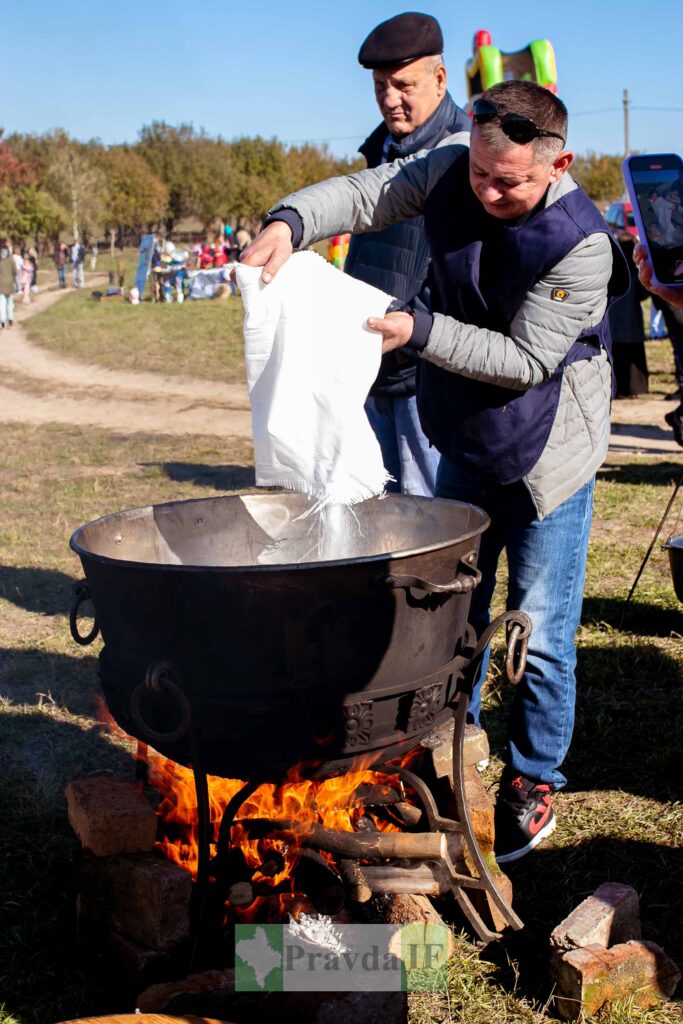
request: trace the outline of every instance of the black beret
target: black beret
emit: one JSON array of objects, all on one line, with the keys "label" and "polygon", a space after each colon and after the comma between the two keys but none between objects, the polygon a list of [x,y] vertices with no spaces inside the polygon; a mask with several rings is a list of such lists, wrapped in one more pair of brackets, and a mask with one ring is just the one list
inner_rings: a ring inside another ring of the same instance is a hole
[{"label": "black beret", "polygon": [[443,50],[443,37],[439,22],[433,17],[424,13],[408,12],[396,16],[378,25],[367,37],[360,48],[358,59],[362,66],[369,69],[376,69],[398,65],[428,56],[441,54]]}]

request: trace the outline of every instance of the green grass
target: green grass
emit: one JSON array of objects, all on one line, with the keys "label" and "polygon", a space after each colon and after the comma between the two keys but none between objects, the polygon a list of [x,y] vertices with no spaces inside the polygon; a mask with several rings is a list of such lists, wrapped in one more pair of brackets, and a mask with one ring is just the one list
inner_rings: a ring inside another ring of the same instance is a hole
[{"label": "green grass", "polygon": [[[132,1004],[109,986],[103,963],[86,961],[75,930],[75,900],[78,887],[78,849],[66,820],[64,787],[71,777],[91,771],[131,772],[130,754],[95,722],[96,659],[99,643],[85,650],[72,642],[66,620],[72,582],[81,575],[79,563],[67,547],[70,534],[82,522],[119,508],[180,498],[208,496],[253,485],[250,446],[201,437],[123,436],[71,427],[4,425],[0,457],[0,543],[4,552],[0,572],[0,803],[0,1024],[49,1024],[72,1017],[132,1010]],[[681,689],[683,614],[674,595],[665,554],[656,546],[622,625],[623,602],[681,469],[673,458],[611,458],[598,477],[583,619],[579,634],[577,717],[573,744],[566,764],[569,786],[556,799],[558,830],[535,855],[509,866],[517,910],[527,927],[480,952],[459,933],[447,994],[413,994],[410,998],[411,1023],[544,1024],[554,1021],[548,966],[548,933],[574,906],[604,880],[627,882],[640,892],[643,937],[658,942],[672,959],[683,964],[683,908],[680,881],[683,865],[683,816],[681,756],[683,705]],[[158,325],[181,321],[188,307],[118,307],[120,314],[150,314],[158,336],[143,344],[126,319],[98,320],[101,308],[76,295],[54,307],[66,307],[64,336],[84,334],[76,354],[101,359],[98,337],[134,339],[144,369],[165,350]],[[486,725],[495,755],[500,753],[511,692],[502,682],[500,644],[498,640],[486,700]],[[680,1004],[671,1003],[646,1012],[619,1005],[600,1014],[602,1024],[673,1024],[681,1019]],[[669,343],[649,347],[663,390],[672,387]],[[194,337],[194,348],[211,353],[216,325]],[[228,303],[205,303],[190,308],[222,316]],[[486,781],[495,784],[501,762],[494,756]],[[443,908],[457,930],[463,925],[455,908]],[[503,603],[504,572],[495,599]]]},{"label": "green grass", "polygon": [[[240,383],[245,381],[242,332],[243,308],[239,298],[228,297],[222,300],[187,301],[183,304],[146,302],[133,306],[122,300],[95,302],[91,297],[91,287],[69,295],[49,309],[31,318],[25,325],[30,340],[52,351],[119,370],[147,370],[170,375],[190,376],[230,383]],[[105,272],[110,262],[108,258],[97,262]],[[132,279],[132,273],[127,275],[127,288]]]}]

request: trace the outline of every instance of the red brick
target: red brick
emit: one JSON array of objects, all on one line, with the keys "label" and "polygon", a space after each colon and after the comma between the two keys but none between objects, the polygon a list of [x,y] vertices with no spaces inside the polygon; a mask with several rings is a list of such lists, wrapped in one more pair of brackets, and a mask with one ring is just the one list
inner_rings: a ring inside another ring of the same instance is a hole
[{"label": "red brick", "polygon": [[84,858],[81,874],[80,911],[86,920],[97,920],[101,925],[122,933],[149,951],[168,950],[189,936],[189,919],[192,882],[189,873],[161,857],[151,854],[140,854],[110,858]]},{"label": "red brick", "polygon": [[94,776],[75,780],[67,785],[66,792],[69,822],[85,849],[100,857],[124,853],[148,852],[152,850],[156,837],[157,819],[154,811],[144,795],[138,783],[106,776]]},{"label": "red brick", "polygon": [[556,957],[569,950],[590,946],[610,947],[619,943],[624,943],[641,937],[638,894],[632,887],[618,883],[604,883],[589,897],[576,907],[551,933],[551,945]]},{"label": "red brick", "polygon": [[673,992],[681,976],[676,966],[655,943],[642,940],[635,940],[606,949],[596,945],[566,952],[560,961],[557,983],[556,1011],[563,1020],[574,1020],[583,1012],[588,1017],[607,1003],[631,998],[635,1006],[647,1007],[666,1000]]},{"label": "red brick", "polygon": [[494,805],[491,797],[479,773],[474,765],[470,765],[464,768],[464,779],[465,799],[472,828],[483,854],[493,852],[495,834],[494,825]]}]

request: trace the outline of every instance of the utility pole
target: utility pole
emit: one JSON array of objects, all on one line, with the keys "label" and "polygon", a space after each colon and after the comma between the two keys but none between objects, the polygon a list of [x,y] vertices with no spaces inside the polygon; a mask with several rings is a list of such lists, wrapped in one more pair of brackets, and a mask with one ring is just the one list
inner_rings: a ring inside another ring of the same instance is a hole
[{"label": "utility pole", "polygon": [[624,154],[626,158],[630,155],[629,119],[629,94],[627,89],[623,89],[624,129]]}]

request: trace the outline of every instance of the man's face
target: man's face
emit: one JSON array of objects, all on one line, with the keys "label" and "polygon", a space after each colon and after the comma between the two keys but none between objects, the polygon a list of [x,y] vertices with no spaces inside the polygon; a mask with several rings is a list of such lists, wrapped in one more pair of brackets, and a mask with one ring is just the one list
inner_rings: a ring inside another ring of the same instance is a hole
[{"label": "man's face", "polygon": [[424,123],[434,112],[439,105],[446,91],[446,70],[442,63],[435,66],[435,58],[428,56],[397,67],[373,70],[373,78],[377,103],[388,130],[396,137],[408,135]]},{"label": "man's face", "polygon": [[515,219],[533,210],[540,201],[551,183],[558,180],[567,169],[574,155],[564,150],[551,164],[537,163],[533,145],[513,145],[504,152],[496,152],[482,140],[476,126],[472,130],[469,159],[470,185],[488,214],[501,219]]}]

